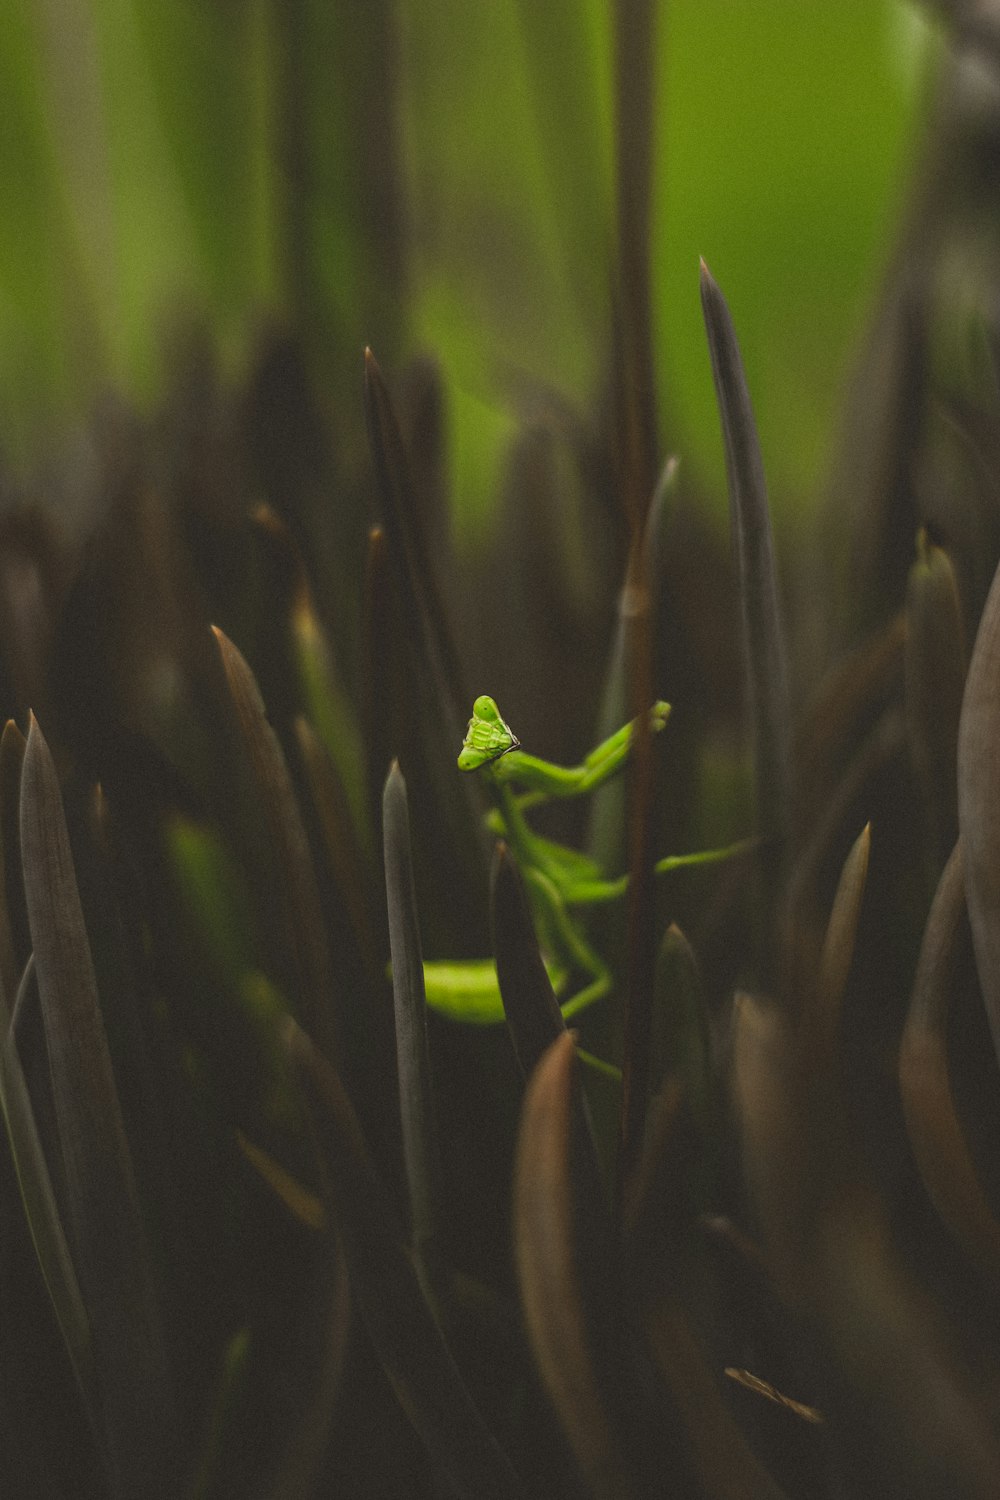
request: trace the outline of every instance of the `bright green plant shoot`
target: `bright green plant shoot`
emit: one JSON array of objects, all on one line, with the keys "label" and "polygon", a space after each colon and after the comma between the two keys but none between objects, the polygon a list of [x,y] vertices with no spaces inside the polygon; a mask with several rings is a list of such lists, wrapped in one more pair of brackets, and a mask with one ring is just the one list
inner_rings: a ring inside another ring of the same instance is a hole
[{"label": "bright green plant shoot", "polygon": [[[574,909],[617,900],[626,894],[628,875],[608,878],[595,862],[582,853],[535,834],[525,816],[527,810],[553,798],[575,797],[592,791],[625,766],[633,741],[634,723],[628,723],[594,749],[578,767],[564,767],[526,754],[490,696],[478,696],[457,763],[460,770],[477,772],[485,779],[494,805],[489,816],[489,827],[507,842],[519,864],[531,904],[536,931],[549,973],[567,1020],[604,996],[612,987],[612,972],[589,942]],[[426,997],[431,1006],[454,1019],[475,1024],[494,1024],[505,1019],[492,960],[467,962],[431,962],[424,965]],[[725,848],[663,858],[655,866],[656,873],[717,862],[747,850],[747,843],[738,843]],[[650,729],[658,733],[668,720],[669,704],[657,701],[650,710]],[[571,981],[583,984],[567,994]]]}]

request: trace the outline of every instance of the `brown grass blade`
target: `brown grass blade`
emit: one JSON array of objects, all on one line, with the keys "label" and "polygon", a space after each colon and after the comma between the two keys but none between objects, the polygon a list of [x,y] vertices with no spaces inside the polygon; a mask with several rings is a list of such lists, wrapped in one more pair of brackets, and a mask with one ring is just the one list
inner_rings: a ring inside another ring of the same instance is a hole
[{"label": "brown grass blade", "polygon": [[961,845],[957,844],[942,874],[925,929],[907,1021],[899,1052],[899,1081],[908,1135],[927,1192],[941,1219],[985,1276],[996,1282],[1000,1277],[1000,1225],[984,1194],[958,1117],[950,1079],[947,1042],[947,1025],[953,982],[953,966],[966,910]]},{"label": "brown grass blade", "polygon": [[80,906],[58,780],[48,748],[33,716],[26,745],[21,788],[21,844],[27,905],[65,1175],[67,1225],[72,1253],[92,1328],[94,1357],[100,1391],[105,1454],[114,1495],[176,1495],[178,1470],[176,1420],[151,1263],[99,1005],[89,945]]},{"label": "brown grass blade", "polygon": [[910,754],[928,828],[929,843],[935,875],[957,839],[957,743],[967,659],[963,620],[954,568],[946,552],[928,542],[925,532],[918,535],[918,556],[909,575],[906,606],[907,635],[905,661],[906,713]]},{"label": "brown grass blade", "polygon": [[613,1362],[603,1362],[594,1341],[604,1330],[594,1329],[595,1302],[589,1296],[595,1282],[593,1257],[600,1258],[600,1234],[582,1229],[582,1216],[598,1207],[592,1198],[581,1201],[576,1167],[577,1078],[573,1035],[567,1031],[551,1044],[533,1073],[524,1099],[515,1166],[514,1227],[517,1271],[528,1330],[542,1376],[588,1487],[594,1497],[628,1497],[635,1489],[616,1429],[609,1393],[601,1383],[610,1379]]},{"label": "brown grass blade", "polygon": [[1000,1058],[1000,780],[996,773],[1000,728],[1000,572],[998,568],[988,596],[975,641],[965,686],[959,728],[958,751],[958,818],[962,845],[966,894],[980,983],[995,1050]]},{"label": "brown grass blade", "polygon": [[65,1234],[17,1047],[15,1019],[35,978],[33,956],[25,969],[13,1009],[9,1011],[0,985],[0,1100],[26,1218],[42,1274],[67,1349],[75,1377],[96,1438],[101,1439],[90,1325]]},{"label": "brown grass blade", "polygon": [[305,1025],[325,1049],[333,1046],[332,982],[330,961],[319,895],[307,839],[283,752],[268,719],[254,675],[239,650],[218,627],[212,626],[259,801],[261,817],[266,828],[271,863],[275,878],[269,882],[270,899],[280,908],[299,1012]]},{"label": "brown grass blade", "polygon": [[23,885],[19,819],[21,775],[26,743],[23,735],[13,720],[8,720],[0,738],[0,890],[0,976],[9,995],[14,993],[31,949]]},{"label": "brown grass blade", "polygon": [[404,1248],[390,1197],[371,1161],[354,1111],[336,1073],[299,1027],[289,1020],[285,1041],[312,1108],[322,1154],[329,1174],[337,1225],[344,1247],[353,1293],[374,1347],[400,1403],[432,1458],[457,1495],[472,1500],[511,1500],[522,1495],[521,1486],[471,1398],[421,1290],[413,1264]]},{"label": "brown grass blade", "polygon": [[811,1067],[832,1077],[835,1071],[838,1036],[842,1003],[854,954],[862,901],[867,878],[871,843],[870,825],[866,825],[850,850],[844,864],[836,891],[823,947],[810,1036],[812,1052]]}]

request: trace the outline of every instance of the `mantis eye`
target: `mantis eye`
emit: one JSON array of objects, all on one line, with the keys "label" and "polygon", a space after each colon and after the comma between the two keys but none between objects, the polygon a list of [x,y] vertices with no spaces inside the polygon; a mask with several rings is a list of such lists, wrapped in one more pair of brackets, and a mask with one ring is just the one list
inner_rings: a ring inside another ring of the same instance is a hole
[{"label": "mantis eye", "polygon": [[465,771],[474,770],[518,747],[519,741],[502,718],[495,702],[490,696],[482,695],[475,700],[472,714],[458,760],[458,768]]}]

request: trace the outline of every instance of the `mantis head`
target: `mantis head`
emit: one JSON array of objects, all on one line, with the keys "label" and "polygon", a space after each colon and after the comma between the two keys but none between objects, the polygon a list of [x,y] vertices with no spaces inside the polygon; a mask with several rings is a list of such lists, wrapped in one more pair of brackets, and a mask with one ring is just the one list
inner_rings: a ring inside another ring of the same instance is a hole
[{"label": "mantis head", "polygon": [[460,770],[472,771],[496,759],[519,746],[519,741],[502,718],[494,700],[485,694],[475,700],[472,714],[457,764]]}]

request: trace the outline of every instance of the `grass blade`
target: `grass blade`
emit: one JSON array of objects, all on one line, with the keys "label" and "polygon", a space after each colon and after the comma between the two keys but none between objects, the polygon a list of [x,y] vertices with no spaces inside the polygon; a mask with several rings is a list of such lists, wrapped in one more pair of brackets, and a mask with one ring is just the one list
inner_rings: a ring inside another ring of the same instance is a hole
[{"label": "grass blade", "polygon": [[701,267],[701,297],[724,441],[733,541],[742,609],[745,672],[754,748],[759,834],[778,842],[768,875],[772,890],[780,872],[782,850],[789,831],[790,790],[790,716],[786,658],[766,487],[760,445],[741,356],[729,307],[703,261]]},{"label": "grass blade", "polygon": [[395,760],[386,781],[383,800],[383,832],[385,873],[397,1047],[397,1065],[404,1158],[409,1192],[413,1246],[422,1271],[432,1280],[440,1253],[442,1183],[436,1133],[430,1059],[427,1036],[422,953],[412,866],[406,784]]},{"label": "grass blade", "polygon": [[870,825],[866,825],[850,850],[844,864],[832,906],[821,956],[815,1007],[813,1013],[815,1025],[811,1035],[813,1068],[828,1076],[832,1085],[835,1071],[838,1034],[842,1003],[854,954],[862,901],[867,878],[871,841]]},{"label": "grass blade", "polygon": [[905,657],[906,714],[911,759],[925,815],[935,875],[957,839],[957,741],[967,661],[965,634],[955,574],[950,558],[921,532],[918,537],[918,556],[909,575],[906,604],[907,631]]},{"label": "grass blade", "polygon": [[923,1182],[940,1218],[982,1272],[994,1282],[1000,1279],[1000,1225],[984,1195],[958,1116],[950,1079],[947,1042],[947,1025],[954,978],[953,971],[966,908],[961,845],[957,844],[941,876],[926,926],[899,1058],[899,1081],[908,1136]]},{"label": "grass blade", "polygon": [[46,1159],[40,1142],[30,1095],[19,1057],[14,1024],[35,974],[33,956],[25,969],[12,1014],[8,1011],[5,998],[0,988],[0,1099],[25,1213],[42,1274],[94,1434],[100,1442],[90,1325],[63,1227]]},{"label": "grass blade", "polygon": [[324,1047],[333,1046],[332,990],[330,962],[320,900],[307,839],[283,752],[268,719],[254,675],[236,646],[214,625],[213,632],[220,654],[270,844],[271,860],[267,861],[278,876],[269,882],[269,899],[279,903],[296,997],[303,1021]]},{"label": "grass blade", "polygon": [[1000,573],[998,567],[979,625],[966,681],[959,726],[958,753],[958,817],[962,847],[967,902],[982,993],[995,1049],[1000,1058],[1000,781],[996,774],[996,755],[1000,737]]},{"label": "grass blade", "polygon": [[114,1495],[176,1495],[178,1459],[173,1401],[151,1263],[139,1210],[136,1186],[99,1005],[90,950],[80,905],[58,780],[48,747],[32,716],[25,754],[21,790],[21,838],[26,898],[65,1174],[66,1212],[70,1243],[93,1334],[94,1357],[100,1391],[105,1454]]},{"label": "grass blade", "polygon": [[24,895],[19,828],[20,785],[26,739],[13,720],[8,720],[0,739],[0,879],[0,976],[8,994],[14,993],[31,949]]},{"label": "grass blade", "polygon": [[611,1331],[593,1327],[600,1299],[591,1294],[602,1286],[607,1293],[608,1264],[601,1264],[608,1229],[595,1216],[600,1203],[580,1172],[579,1130],[578,1080],[572,1032],[564,1032],[548,1047],[532,1076],[524,1099],[515,1166],[514,1227],[517,1269],[527,1327],[542,1375],[591,1494],[623,1500],[635,1491],[618,1437],[609,1393],[602,1384],[616,1364],[602,1360],[593,1340]]},{"label": "grass blade", "polygon": [[382,372],[370,350],[365,351],[365,401],[370,445],[382,504],[385,534],[404,605],[404,614],[421,637],[424,657],[439,694],[446,724],[450,725],[458,742],[472,699],[465,687],[458,653],[453,642],[441,593],[431,563],[430,551],[423,533],[422,517],[400,431]]},{"label": "grass blade", "polygon": [[523,1078],[529,1079],[544,1052],[567,1029],[540,952],[524,886],[514,857],[503,841],[496,845],[491,874],[491,911],[496,972],[508,1028]]},{"label": "grass blade", "polygon": [[513,1500],[523,1494],[518,1480],[474,1404],[423,1295],[414,1266],[404,1248],[390,1198],[369,1157],[357,1118],[337,1075],[299,1027],[289,1021],[286,1044],[310,1102],[336,1205],[336,1222],[344,1247],[352,1288],[373,1345],[399,1401],[432,1458],[462,1500]]}]

